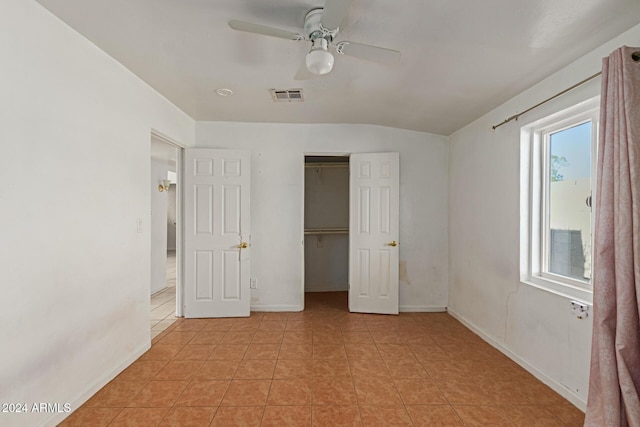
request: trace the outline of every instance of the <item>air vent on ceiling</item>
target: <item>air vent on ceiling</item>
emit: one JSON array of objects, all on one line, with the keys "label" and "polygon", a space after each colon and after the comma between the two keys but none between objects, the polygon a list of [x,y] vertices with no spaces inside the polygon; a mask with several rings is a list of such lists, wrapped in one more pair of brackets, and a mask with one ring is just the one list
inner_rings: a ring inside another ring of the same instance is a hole
[{"label": "air vent on ceiling", "polygon": [[303,98],[302,89],[286,89],[282,90],[272,89],[270,91],[272,98],[274,102],[303,102]]}]

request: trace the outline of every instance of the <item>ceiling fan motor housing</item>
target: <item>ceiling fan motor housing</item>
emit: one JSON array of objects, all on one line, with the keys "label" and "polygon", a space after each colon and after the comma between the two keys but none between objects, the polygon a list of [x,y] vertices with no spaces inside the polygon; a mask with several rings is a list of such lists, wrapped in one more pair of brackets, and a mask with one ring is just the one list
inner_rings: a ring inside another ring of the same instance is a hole
[{"label": "ceiling fan motor housing", "polygon": [[313,41],[318,38],[326,38],[328,43],[330,43],[335,35],[335,32],[329,33],[322,27],[321,23],[321,19],[324,12],[324,8],[318,8],[310,11],[306,14],[304,22],[304,27],[305,33],[309,39],[309,40]]}]

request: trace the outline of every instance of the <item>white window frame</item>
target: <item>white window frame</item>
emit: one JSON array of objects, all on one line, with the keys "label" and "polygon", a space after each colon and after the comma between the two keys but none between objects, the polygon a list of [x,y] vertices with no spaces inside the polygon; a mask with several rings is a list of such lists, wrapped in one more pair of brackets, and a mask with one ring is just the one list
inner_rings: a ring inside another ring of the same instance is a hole
[{"label": "white window frame", "polygon": [[[592,303],[592,288],[591,281],[583,281],[548,272],[548,258],[549,244],[547,235],[549,216],[547,206],[549,183],[548,171],[550,158],[548,135],[560,131],[591,121],[592,125],[591,167],[592,209],[595,205],[595,185],[597,157],[597,138],[599,115],[599,96],[522,127],[521,135],[521,282],[564,296]],[[591,275],[593,278],[593,245],[594,215],[591,214]]]}]

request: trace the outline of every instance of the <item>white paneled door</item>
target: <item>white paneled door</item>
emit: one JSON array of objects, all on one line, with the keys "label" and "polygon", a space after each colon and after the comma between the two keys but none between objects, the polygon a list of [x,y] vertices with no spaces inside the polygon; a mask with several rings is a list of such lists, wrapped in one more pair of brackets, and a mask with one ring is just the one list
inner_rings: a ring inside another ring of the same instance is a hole
[{"label": "white paneled door", "polygon": [[185,150],[184,173],[184,315],[188,318],[219,317],[241,317],[250,315],[250,264],[249,194],[250,186],[250,153],[243,151],[196,148]]},{"label": "white paneled door", "polygon": [[350,155],[350,222],[349,243],[350,247],[349,278],[350,285],[349,296],[349,309],[353,312],[388,314],[398,314],[399,280],[399,153],[365,153]]}]

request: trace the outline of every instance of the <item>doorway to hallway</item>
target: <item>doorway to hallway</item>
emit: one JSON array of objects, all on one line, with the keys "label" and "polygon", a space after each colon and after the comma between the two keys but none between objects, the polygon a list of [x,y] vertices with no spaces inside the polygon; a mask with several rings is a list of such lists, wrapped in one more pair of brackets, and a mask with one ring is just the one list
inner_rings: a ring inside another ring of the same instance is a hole
[{"label": "doorway to hallway", "polygon": [[155,337],[173,323],[179,314],[180,294],[179,273],[180,245],[179,218],[180,220],[179,184],[180,148],[171,142],[152,133],[150,145],[150,191],[151,201],[150,238],[150,316],[151,338]]}]

